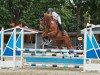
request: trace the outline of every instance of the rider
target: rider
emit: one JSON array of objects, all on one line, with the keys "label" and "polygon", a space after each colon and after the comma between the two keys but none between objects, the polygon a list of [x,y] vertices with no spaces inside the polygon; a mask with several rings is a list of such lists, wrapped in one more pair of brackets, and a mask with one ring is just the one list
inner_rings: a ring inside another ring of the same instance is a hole
[{"label": "rider", "polygon": [[60,31],[61,31],[64,36],[64,29],[62,27],[61,23],[61,19],[60,15],[55,12],[52,8],[48,8],[48,12],[50,16],[51,15],[54,20],[56,21]]}]

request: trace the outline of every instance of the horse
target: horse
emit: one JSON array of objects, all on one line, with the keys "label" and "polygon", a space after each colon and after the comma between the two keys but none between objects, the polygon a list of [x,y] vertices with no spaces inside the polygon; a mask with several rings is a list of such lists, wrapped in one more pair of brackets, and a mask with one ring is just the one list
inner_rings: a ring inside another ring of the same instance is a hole
[{"label": "horse", "polygon": [[44,13],[39,16],[40,20],[40,26],[43,30],[44,28],[42,35],[42,37],[45,37],[52,38],[55,42],[59,50],[60,49],[64,49],[62,47],[62,43],[64,42],[67,48],[68,49],[72,49],[72,47],[68,33],[66,31],[65,35],[62,35],[62,33],[59,29],[57,24],[55,20],[53,20],[51,16],[47,13]]}]

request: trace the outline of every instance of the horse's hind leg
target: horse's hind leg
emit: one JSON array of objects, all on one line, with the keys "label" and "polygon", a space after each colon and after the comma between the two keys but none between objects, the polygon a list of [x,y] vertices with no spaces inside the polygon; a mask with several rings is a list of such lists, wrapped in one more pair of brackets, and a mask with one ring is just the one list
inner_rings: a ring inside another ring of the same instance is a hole
[{"label": "horse's hind leg", "polygon": [[66,40],[65,42],[67,49],[71,49],[72,47],[70,41]]},{"label": "horse's hind leg", "polygon": [[58,46],[58,49],[63,49],[61,45],[61,44],[56,45]]},{"label": "horse's hind leg", "polygon": [[56,42],[58,49],[63,49],[61,43],[63,42],[59,41],[56,41]]},{"label": "horse's hind leg", "polygon": [[67,49],[71,49],[72,47],[69,36],[67,35],[65,39],[64,39]]}]

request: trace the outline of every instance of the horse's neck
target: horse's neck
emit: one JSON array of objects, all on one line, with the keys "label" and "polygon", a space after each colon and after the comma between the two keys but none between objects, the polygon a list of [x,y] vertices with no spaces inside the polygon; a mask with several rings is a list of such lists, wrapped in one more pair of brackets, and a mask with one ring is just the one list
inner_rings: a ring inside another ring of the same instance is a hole
[{"label": "horse's neck", "polygon": [[[58,30],[58,26],[56,21],[52,20],[50,22],[46,24],[46,27],[45,31],[50,31],[51,28],[51,31],[53,27],[57,28]],[[55,23],[55,24],[54,25],[54,23]]]},{"label": "horse's neck", "polygon": [[56,21],[52,20],[51,22],[52,26],[50,26],[51,31],[52,29],[55,30],[56,33],[54,34],[57,35],[59,31],[59,29]]}]

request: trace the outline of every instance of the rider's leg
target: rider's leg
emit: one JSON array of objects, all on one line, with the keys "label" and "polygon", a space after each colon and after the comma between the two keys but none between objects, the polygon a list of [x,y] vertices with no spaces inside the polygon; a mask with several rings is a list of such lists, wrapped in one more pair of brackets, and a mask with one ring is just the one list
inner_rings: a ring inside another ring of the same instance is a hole
[{"label": "rider's leg", "polygon": [[64,30],[60,23],[58,23],[59,30],[61,31],[62,35],[66,35],[64,33]]}]

